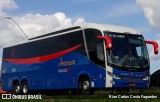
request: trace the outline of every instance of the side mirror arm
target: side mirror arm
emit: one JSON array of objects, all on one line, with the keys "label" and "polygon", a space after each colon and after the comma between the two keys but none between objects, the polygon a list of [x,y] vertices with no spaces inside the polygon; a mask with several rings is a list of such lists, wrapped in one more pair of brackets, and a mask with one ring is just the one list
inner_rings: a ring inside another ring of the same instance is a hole
[{"label": "side mirror arm", "polygon": [[158,43],[154,41],[146,40],[145,42],[148,44],[152,44],[154,48],[154,54],[158,54],[159,50],[158,47]]},{"label": "side mirror arm", "polygon": [[98,39],[104,39],[105,40],[106,48],[108,49],[112,49],[112,39],[110,37],[106,36],[97,36]]}]

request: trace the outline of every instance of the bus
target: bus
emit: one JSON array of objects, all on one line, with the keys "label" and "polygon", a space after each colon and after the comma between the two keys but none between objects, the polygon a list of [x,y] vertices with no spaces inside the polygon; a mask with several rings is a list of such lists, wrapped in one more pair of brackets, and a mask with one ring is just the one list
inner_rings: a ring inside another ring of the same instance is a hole
[{"label": "bus", "polygon": [[1,73],[2,83],[2,89],[6,91],[12,92],[15,94],[27,94],[32,91],[59,90],[69,90],[73,94],[94,94],[96,89],[115,89],[122,88],[131,89],[129,88],[148,89],[150,82],[150,62],[147,48],[145,44],[152,44],[154,48],[154,53],[157,54],[158,52],[158,45],[155,41],[145,40],[143,36],[137,31],[129,28],[119,26],[104,24],[87,23],[79,26],[75,26],[57,31],[35,37],[28,39],[28,41],[15,45],[3,48],[2,69]]}]

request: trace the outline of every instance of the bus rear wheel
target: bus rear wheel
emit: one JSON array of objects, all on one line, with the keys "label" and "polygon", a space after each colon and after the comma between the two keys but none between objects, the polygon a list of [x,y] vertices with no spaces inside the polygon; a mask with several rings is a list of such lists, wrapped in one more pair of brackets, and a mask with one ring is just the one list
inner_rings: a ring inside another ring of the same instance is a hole
[{"label": "bus rear wheel", "polygon": [[24,95],[28,93],[28,86],[27,81],[24,81],[22,84],[22,89],[21,87],[22,91],[22,95],[23,93]]},{"label": "bus rear wheel", "polygon": [[13,87],[13,94],[20,94],[20,87],[18,82],[14,82]]}]

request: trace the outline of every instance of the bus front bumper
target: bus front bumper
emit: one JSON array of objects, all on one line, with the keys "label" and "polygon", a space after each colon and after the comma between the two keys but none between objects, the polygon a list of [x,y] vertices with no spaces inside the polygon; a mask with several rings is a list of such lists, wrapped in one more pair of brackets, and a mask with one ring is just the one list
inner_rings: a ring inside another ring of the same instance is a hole
[{"label": "bus front bumper", "polygon": [[112,79],[114,80],[110,83],[112,83],[112,87],[115,88],[139,88],[137,89],[141,88],[139,89],[145,89],[149,88],[149,80],[145,80],[135,81],[128,80],[130,81],[126,80],[122,80]]}]

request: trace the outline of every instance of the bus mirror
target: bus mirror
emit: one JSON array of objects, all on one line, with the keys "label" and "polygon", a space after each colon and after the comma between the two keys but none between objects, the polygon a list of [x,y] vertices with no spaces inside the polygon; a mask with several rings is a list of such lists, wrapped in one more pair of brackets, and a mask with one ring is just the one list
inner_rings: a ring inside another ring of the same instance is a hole
[{"label": "bus mirror", "polygon": [[97,36],[97,38],[102,39],[104,39],[106,44],[106,48],[108,49],[112,49],[112,39],[110,37],[104,36]]},{"label": "bus mirror", "polygon": [[155,41],[151,41],[147,40],[148,41],[144,41],[148,44],[152,44],[154,48],[154,54],[158,54],[159,51],[158,46],[158,45]]}]

